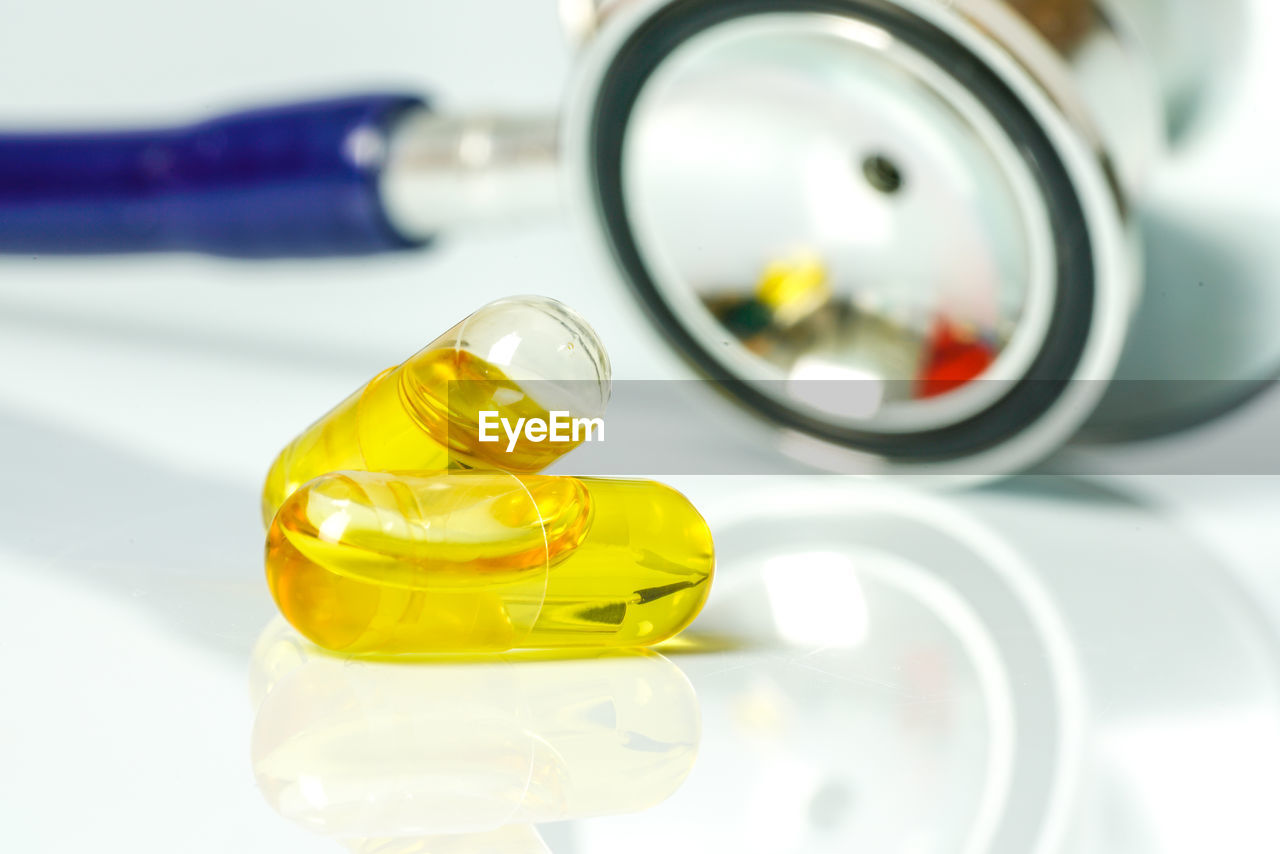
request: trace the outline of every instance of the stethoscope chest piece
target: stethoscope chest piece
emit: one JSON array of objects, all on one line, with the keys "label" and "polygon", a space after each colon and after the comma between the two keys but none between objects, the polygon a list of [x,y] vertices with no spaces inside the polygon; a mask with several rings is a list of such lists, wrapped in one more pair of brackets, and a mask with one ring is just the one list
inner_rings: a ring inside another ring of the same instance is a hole
[{"label": "stethoscope chest piece", "polygon": [[591,32],[562,133],[580,200],[626,282],[675,348],[730,398],[782,430],[817,466],[858,472],[917,471],[987,475],[1020,469],[1064,442],[1086,420],[1115,369],[1136,298],[1139,264],[1128,201],[1149,133],[1107,125],[1119,102],[1157,103],[1138,78],[1101,99],[1090,83],[1106,65],[1132,64],[1133,52],[1107,18],[1076,3],[1074,25],[1046,24],[1010,4],[861,0],[629,0],[577,16]]}]

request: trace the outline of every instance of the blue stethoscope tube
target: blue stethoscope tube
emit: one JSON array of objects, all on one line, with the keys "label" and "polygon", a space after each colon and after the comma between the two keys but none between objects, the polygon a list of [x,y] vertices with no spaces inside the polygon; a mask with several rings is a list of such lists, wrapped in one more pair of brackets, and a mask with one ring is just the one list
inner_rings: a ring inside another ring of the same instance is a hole
[{"label": "blue stethoscope tube", "polygon": [[39,133],[0,135],[0,254],[67,254],[190,251],[245,258],[349,256],[371,254],[420,246],[422,242],[400,234],[387,218],[378,188],[388,127],[404,112],[424,106],[421,98],[400,94],[369,94],[239,112],[184,127],[135,131],[57,134]]}]

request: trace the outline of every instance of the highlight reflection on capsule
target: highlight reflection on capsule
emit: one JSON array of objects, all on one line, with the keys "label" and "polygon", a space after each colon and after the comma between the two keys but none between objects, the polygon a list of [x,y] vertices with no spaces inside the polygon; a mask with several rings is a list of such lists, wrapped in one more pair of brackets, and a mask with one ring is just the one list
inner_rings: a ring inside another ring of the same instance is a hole
[{"label": "highlight reflection on capsule", "polygon": [[645,646],[663,641],[689,626],[706,601],[714,570],[714,551],[708,524],[681,494],[659,483],[486,472],[422,473],[340,472],[315,479],[288,497],[268,530],[266,561],[268,583],[281,612],[303,635],[324,648],[351,653],[380,654],[501,651],[518,648]]},{"label": "highlight reflection on capsule", "polygon": [[513,423],[548,418],[551,411],[563,411],[568,417],[591,419],[602,415],[610,393],[610,369],[607,353],[593,329],[576,312],[550,298],[522,297],[499,300],[475,312],[402,364],[388,368],[317,421],[281,451],[267,475],[262,498],[264,523],[268,523],[289,494],[316,476],[338,470],[444,470],[452,464],[469,468],[490,468],[529,473],[539,471],[579,444],[581,440],[499,443],[480,443],[479,412],[492,411]]}]

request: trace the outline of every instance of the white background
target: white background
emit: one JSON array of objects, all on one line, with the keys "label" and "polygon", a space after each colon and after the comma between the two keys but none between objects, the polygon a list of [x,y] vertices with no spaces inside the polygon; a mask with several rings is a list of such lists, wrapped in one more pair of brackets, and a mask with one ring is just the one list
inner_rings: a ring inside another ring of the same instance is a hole
[{"label": "white background", "polygon": [[[609,347],[618,378],[672,376],[676,365],[579,234],[558,221],[509,232],[450,236],[433,253],[366,260],[246,265],[193,257],[102,259],[7,258],[0,262],[0,579],[0,847],[17,851],[327,851],[338,845],[277,816],[255,787],[248,740],[255,712],[247,687],[250,649],[274,611],[262,580],[257,490],[270,457],[295,432],[351,389],[486,301],[514,293],[541,293],[567,300],[593,322]],[[1280,622],[1276,477],[1044,479],[935,500],[1006,541],[1055,603],[1085,675],[1090,773],[1077,784],[1071,822],[1085,851],[1276,851],[1280,841],[1274,805],[1280,792],[1280,711],[1273,630]],[[0,119],[5,126],[168,121],[257,101],[391,86],[435,93],[444,107],[554,110],[572,65],[551,4],[521,0],[335,3],[10,0],[0,26]],[[1234,82],[1184,151],[1163,166],[1147,202],[1154,216],[1187,226],[1239,263],[1219,294],[1271,292],[1280,263],[1280,164],[1274,85],[1280,78],[1280,7],[1254,0]],[[748,686],[759,660],[733,652],[673,659],[691,675],[702,700],[705,749],[693,778],[667,805],[634,818],[552,827],[545,836],[557,852],[615,851],[663,843],[681,851],[673,829],[702,814],[707,828],[735,826],[744,807],[708,794],[735,784],[734,739],[719,716],[714,674],[739,668]],[[763,490],[756,511],[786,535],[789,499],[810,486],[692,479],[682,484],[714,521],[732,519],[728,494]],[[777,835],[758,833],[775,850],[804,850],[804,810],[777,793],[750,807]],[[1152,452],[1171,455],[1274,423],[1280,402],[1269,399],[1219,425]],[[812,489],[864,492],[871,486],[824,479]],[[957,850],[957,842],[924,836],[915,850]],[[1248,329],[1273,330],[1279,318],[1254,312]],[[1236,341],[1243,332],[1217,324],[1202,333]],[[819,719],[832,710],[817,705],[794,712]],[[720,567],[730,589],[734,566]]]}]

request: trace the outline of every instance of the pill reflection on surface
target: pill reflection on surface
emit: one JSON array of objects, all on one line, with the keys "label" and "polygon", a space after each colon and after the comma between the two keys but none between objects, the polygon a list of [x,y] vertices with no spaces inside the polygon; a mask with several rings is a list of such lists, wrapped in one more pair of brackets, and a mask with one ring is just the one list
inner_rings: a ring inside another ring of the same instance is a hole
[{"label": "pill reflection on surface", "polygon": [[262,695],[255,720],[251,751],[255,778],[267,802],[285,818],[362,850],[361,839],[431,840],[432,846],[414,850],[541,850],[532,824],[643,811],[669,798],[681,785],[694,765],[700,740],[700,717],[696,695],[682,671],[663,657],[645,650],[590,651],[583,658],[550,651],[416,665],[337,658],[312,646],[279,620],[263,633],[254,652],[251,682]]},{"label": "pill reflection on surface", "polygon": [[262,496],[264,522],[269,523],[284,499],[309,479],[336,470],[442,470],[454,466],[537,472],[579,444],[573,440],[534,442],[522,438],[509,449],[506,441],[488,444],[479,441],[479,412],[491,411],[515,424],[520,419],[548,419],[550,411],[563,411],[575,419],[600,417],[610,394],[610,366],[605,349],[593,329],[577,313],[557,301],[539,297],[504,298],[477,311],[400,365],[388,368],[309,427],[281,451],[268,473]]},{"label": "pill reflection on surface", "polygon": [[266,561],[268,583],[282,614],[304,635],[322,647],[347,653],[374,654],[501,651],[518,648],[651,645],[673,636],[694,620],[706,600],[714,569],[714,551],[707,523],[680,493],[658,483],[485,472],[409,473],[339,472],[315,479],[287,499],[268,530]]}]

